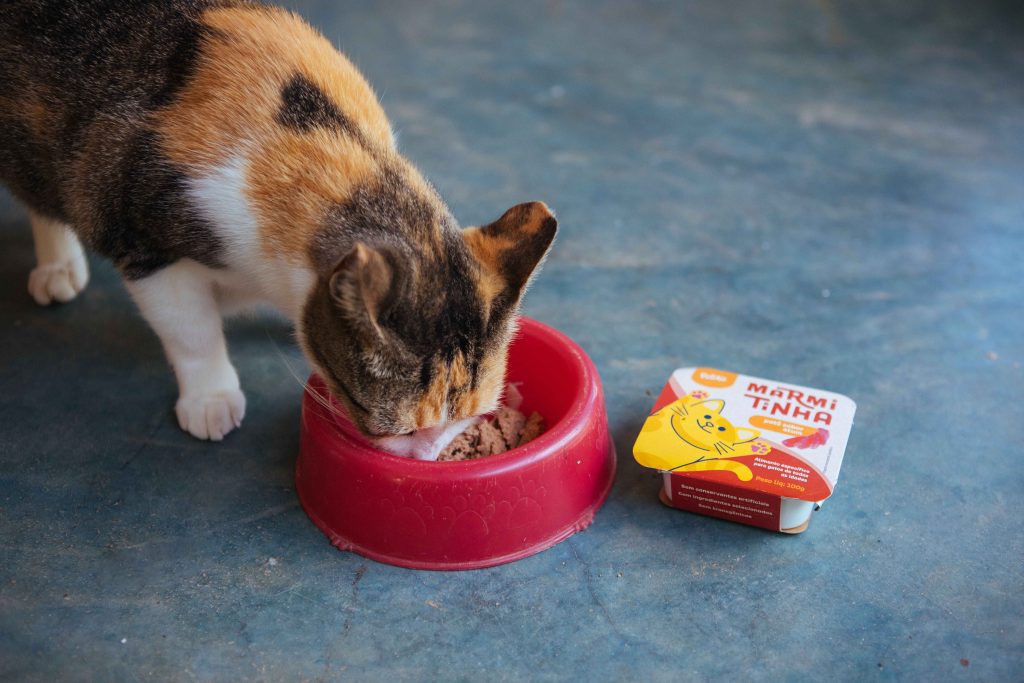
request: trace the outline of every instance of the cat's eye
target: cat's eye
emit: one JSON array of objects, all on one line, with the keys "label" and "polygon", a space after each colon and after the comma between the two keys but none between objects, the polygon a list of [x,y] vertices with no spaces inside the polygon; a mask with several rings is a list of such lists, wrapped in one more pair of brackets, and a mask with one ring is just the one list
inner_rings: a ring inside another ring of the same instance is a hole
[{"label": "cat's eye", "polygon": [[718,431],[726,431],[726,428],[722,426],[720,426],[719,428],[718,426]]},{"label": "cat's eye", "polygon": [[711,416],[710,415],[706,415],[705,414],[704,419],[711,419]]}]

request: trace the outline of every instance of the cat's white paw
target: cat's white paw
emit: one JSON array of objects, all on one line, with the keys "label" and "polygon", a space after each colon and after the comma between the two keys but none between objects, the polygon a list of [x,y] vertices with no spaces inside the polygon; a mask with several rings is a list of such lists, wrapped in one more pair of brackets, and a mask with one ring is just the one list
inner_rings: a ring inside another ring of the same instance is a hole
[{"label": "cat's white paw", "polygon": [[79,252],[60,262],[41,264],[31,271],[28,284],[29,293],[39,305],[48,305],[55,301],[66,303],[75,298],[85,287],[88,282],[89,274],[88,267],[84,255]]},{"label": "cat's white paw", "polygon": [[245,414],[246,401],[243,393],[238,390],[229,390],[215,393],[180,397],[176,405],[176,415],[181,428],[197,438],[207,440],[220,441],[233,429],[240,426]]}]

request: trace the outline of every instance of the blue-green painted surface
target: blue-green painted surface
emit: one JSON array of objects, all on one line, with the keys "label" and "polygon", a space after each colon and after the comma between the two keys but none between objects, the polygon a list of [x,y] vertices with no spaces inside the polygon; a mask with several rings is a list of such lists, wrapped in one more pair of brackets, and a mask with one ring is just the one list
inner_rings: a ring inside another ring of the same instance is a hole
[{"label": "blue-green painted surface", "polygon": [[[37,309],[24,290],[34,256],[26,217],[4,194],[0,204],[0,680],[382,680],[807,680],[1018,681],[1024,678],[1024,280],[1024,22],[1011,3],[859,2],[442,2],[333,3],[326,0],[295,5],[363,67],[381,93],[408,155],[426,171],[466,225],[491,219],[516,202],[542,198],[560,213],[560,241],[527,300],[526,312],[569,333],[592,355],[602,374],[620,461],[618,484],[591,529],[540,555],[505,567],[466,573],[409,572],[340,553],[305,519],[292,486],[301,386],[305,366],[284,325],[271,319],[235,322],[228,337],[251,406],[243,429],[218,446],[188,439],[173,421],[174,386],[156,338],[136,314],[111,268],[94,258],[94,281],[73,305]],[[657,478],[632,463],[630,445],[653,398],[674,366],[709,364],[845,393],[858,400],[858,416],[838,489],[802,536],[783,536],[666,509],[656,501]]]}]

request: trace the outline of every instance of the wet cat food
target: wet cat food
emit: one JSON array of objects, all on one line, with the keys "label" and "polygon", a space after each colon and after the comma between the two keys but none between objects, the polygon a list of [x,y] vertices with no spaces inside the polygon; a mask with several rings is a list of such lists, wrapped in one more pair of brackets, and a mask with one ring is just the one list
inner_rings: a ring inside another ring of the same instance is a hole
[{"label": "wet cat food", "polygon": [[545,429],[544,421],[538,412],[533,412],[528,418],[519,411],[511,407],[504,407],[496,411],[490,420],[483,420],[472,425],[456,437],[440,454],[437,461],[460,461],[498,454],[527,443],[543,433]]},{"label": "wet cat food", "polygon": [[663,472],[662,502],[671,507],[787,533],[798,533],[806,529],[812,512],[834,491],[857,405],[847,396],[709,368],[681,368],[672,373],[634,445],[634,456],[639,464]]}]

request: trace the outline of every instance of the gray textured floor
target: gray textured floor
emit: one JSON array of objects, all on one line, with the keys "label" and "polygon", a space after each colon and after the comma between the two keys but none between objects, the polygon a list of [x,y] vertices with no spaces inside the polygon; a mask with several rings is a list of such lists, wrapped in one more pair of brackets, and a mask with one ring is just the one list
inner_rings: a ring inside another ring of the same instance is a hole
[{"label": "gray textured floor", "polygon": [[[271,320],[234,323],[229,341],[251,403],[245,427],[220,446],[189,441],[172,422],[174,389],[157,341],[135,314],[111,269],[94,259],[95,279],[79,302],[38,310],[24,291],[33,253],[26,219],[4,194],[0,202],[0,674],[4,680],[553,680],[1020,680],[1024,675],[1024,447],[1024,284],[1024,29],[1020,16],[991,3],[870,2],[511,3],[503,7],[467,2],[362,4],[342,10],[326,0],[299,4],[300,10],[352,55],[377,85],[407,152],[435,181],[465,224],[488,220],[516,201],[543,198],[558,210],[563,234],[525,308],[567,332],[588,349],[602,373],[621,464],[616,488],[590,530],[538,556],[497,569],[457,574],[403,571],[340,553],[304,518],[292,487],[300,388],[284,364],[305,370],[285,327]],[[658,480],[631,461],[630,446],[651,399],[673,367],[709,364],[847,393],[859,402],[859,413],[838,490],[802,536],[788,537],[668,510],[655,501]]]}]

